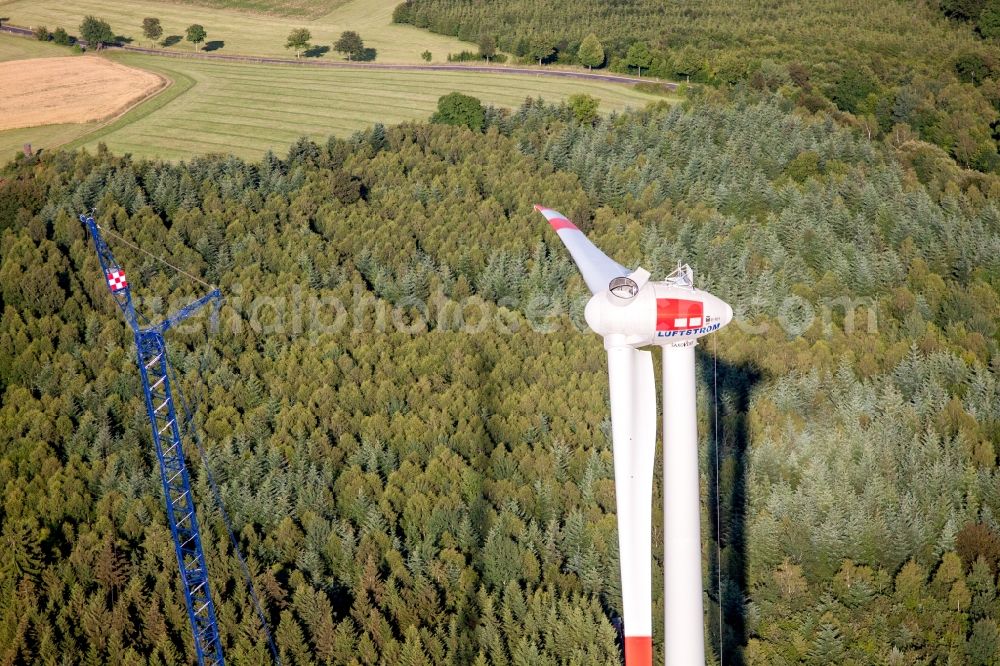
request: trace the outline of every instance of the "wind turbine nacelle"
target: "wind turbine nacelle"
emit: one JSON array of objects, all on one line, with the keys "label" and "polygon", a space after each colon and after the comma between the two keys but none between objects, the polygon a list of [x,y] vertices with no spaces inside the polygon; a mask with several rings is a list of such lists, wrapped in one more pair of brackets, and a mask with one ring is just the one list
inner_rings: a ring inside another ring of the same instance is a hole
[{"label": "wind turbine nacelle", "polygon": [[660,282],[649,282],[637,289],[635,283],[622,277],[622,284],[612,283],[609,288],[594,295],[586,306],[585,317],[590,329],[606,338],[606,343],[623,343],[633,346],[656,345],[669,345],[691,341],[716,331],[730,322],[733,316],[732,308],[719,298],[707,292],[683,286]]}]

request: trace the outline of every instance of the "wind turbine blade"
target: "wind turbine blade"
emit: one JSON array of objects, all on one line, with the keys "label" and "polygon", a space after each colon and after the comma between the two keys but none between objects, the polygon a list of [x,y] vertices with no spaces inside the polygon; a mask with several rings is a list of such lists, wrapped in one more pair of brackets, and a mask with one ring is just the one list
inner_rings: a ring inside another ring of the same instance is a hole
[{"label": "wind turbine blade", "polygon": [[611,280],[616,277],[627,276],[632,272],[611,259],[592,243],[575,225],[559,212],[536,204],[535,209],[544,215],[570,252],[591,292],[595,294],[607,289]]},{"label": "wind turbine blade", "polygon": [[626,666],[652,666],[651,558],[652,485],[656,435],[656,400],[652,354],[627,346],[611,346],[608,350],[611,410],[623,610]]}]

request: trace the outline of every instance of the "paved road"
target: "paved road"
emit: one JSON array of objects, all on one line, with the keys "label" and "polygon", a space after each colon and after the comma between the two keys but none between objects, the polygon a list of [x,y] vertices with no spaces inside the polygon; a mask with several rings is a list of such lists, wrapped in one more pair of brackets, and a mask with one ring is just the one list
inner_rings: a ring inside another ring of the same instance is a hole
[{"label": "paved road", "polygon": [[[644,79],[622,75],[532,67],[513,67],[494,65],[470,65],[448,64],[436,65],[373,63],[315,60],[307,58],[296,59],[199,52],[186,52],[138,47],[122,44],[108,48],[135,53],[169,57],[235,62],[329,68],[401,71],[451,71],[467,73],[471,71],[494,74],[528,75],[598,81],[624,84],[649,83],[660,83],[669,90],[675,90],[678,84],[659,81],[654,79]],[[23,36],[32,36],[32,31],[24,27],[5,25],[0,27],[0,31]]]},{"label": "paved road", "polygon": [[33,32],[29,29],[16,26],[4,25],[0,27],[0,31],[1,31],[21,36],[33,37]]}]

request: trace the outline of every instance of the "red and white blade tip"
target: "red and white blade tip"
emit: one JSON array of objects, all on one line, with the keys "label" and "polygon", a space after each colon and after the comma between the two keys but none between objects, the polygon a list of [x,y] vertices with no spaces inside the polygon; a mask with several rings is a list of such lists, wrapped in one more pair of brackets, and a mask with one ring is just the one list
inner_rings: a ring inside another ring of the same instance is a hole
[{"label": "red and white blade tip", "polygon": [[578,227],[562,214],[552,209],[536,204],[533,208],[544,215],[554,230],[558,231],[564,229],[578,230]]}]

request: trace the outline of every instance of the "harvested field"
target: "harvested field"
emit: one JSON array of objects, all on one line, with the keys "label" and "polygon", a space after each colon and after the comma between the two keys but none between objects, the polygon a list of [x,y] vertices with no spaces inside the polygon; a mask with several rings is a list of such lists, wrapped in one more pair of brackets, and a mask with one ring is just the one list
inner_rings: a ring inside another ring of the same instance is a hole
[{"label": "harvested field", "polygon": [[117,115],[166,85],[167,80],[160,75],[131,67],[97,56],[44,58],[0,62],[0,89],[5,93],[0,99],[0,130],[5,130],[63,123],[81,123],[106,119]]}]

